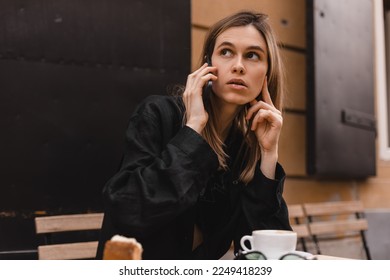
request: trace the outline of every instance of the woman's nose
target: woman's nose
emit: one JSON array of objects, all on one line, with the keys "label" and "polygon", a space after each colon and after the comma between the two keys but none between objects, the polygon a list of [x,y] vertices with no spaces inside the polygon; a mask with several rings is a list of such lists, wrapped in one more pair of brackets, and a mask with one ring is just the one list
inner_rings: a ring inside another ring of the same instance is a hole
[{"label": "woman's nose", "polygon": [[242,58],[237,58],[234,63],[233,67],[232,68],[233,73],[237,73],[244,74],[245,72],[245,67],[243,63]]}]

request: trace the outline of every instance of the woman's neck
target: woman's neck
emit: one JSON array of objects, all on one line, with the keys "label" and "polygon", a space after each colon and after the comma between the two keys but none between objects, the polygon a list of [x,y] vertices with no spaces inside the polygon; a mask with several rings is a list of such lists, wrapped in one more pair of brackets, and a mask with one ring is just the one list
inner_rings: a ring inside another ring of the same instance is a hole
[{"label": "woman's neck", "polygon": [[225,140],[229,132],[234,119],[239,111],[239,107],[237,105],[229,104],[220,104],[223,102],[218,102],[216,116],[217,120],[216,124],[217,126],[216,128],[220,138],[223,142]]}]

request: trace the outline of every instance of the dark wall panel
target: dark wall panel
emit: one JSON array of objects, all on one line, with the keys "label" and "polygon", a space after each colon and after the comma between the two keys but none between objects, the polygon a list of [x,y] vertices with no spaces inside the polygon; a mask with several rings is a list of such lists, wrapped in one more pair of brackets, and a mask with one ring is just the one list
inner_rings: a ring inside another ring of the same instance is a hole
[{"label": "dark wall panel", "polygon": [[2,0],[0,5],[0,126],[2,131],[0,150],[0,173],[2,179],[0,201],[0,240],[7,240],[7,245],[0,241],[0,259],[2,250],[16,248],[19,237],[8,235],[13,230],[2,231],[2,222],[21,225],[23,220],[31,227],[31,220],[39,210],[48,213],[63,213],[102,210],[101,191],[106,181],[112,176],[119,166],[124,140],[124,134],[129,117],[138,102],[149,94],[167,94],[167,86],[184,82],[190,70],[190,0],[157,1],[153,0],[65,0],[49,1],[45,0],[27,1]]},{"label": "dark wall panel", "polygon": [[189,31],[190,21],[189,1],[137,0],[86,0],[82,1],[72,0],[59,0],[55,1],[41,0],[32,1],[24,0],[17,1],[9,0],[1,0],[0,5],[0,53],[3,57],[34,59],[62,63],[74,63],[84,65],[111,65],[144,68],[188,71],[189,56]]},{"label": "dark wall panel", "polygon": [[308,58],[309,65],[308,78],[309,87],[308,92],[308,148],[308,170],[310,174],[323,178],[363,178],[374,175],[376,171],[375,146],[376,133],[375,128],[374,102],[373,35],[372,0],[342,0],[338,1],[320,0],[308,0],[308,33],[309,37]]}]

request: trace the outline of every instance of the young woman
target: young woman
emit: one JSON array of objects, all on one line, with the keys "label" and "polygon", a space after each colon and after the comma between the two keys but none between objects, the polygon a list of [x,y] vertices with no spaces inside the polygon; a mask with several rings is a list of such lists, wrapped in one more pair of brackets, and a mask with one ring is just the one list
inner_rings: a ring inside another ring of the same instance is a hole
[{"label": "young woman", "polygon": [[204,64],[189,76],[185,87],[179,96],[152,96],[143,101],[132,116],[126,134],[126,144],[124,157],[120,170],[109,180],[103,191],[106,209],[97,258],[102,258],[103,244],[115,234],[136,238],[144,248],[143,259],[218,259],[226,253],[233,240],[237,253],[241,237],[257,229],[291,229],[286,204],[282,197],[285,174],[278,162],[278,143],[283,121],[281,110],[282,106],[283,84],[282,66],[276,41],[265,15],[251,12],[241,12],[221,20],[212,27],[206,39],[202,55]]}]

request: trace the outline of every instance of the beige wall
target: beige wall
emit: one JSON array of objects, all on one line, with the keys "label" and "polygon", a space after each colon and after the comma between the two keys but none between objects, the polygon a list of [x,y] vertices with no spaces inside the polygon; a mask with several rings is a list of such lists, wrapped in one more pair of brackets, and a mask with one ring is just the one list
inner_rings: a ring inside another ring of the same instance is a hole
[{"label": "beige wall", "polygon": [[288,48],[281,49],[287,71],[288,98],[285,105],[285,109],[293,109],[284,114],[284,128],[281,136],[280,151],[280,161],[284,167],[288,176],[285,186],[285,197],[288,203],[297,203],[322,201],[362,199],[365,208],[390,208],[390,163],[378,159],[377,166],[377,176],[363,181],[317,181],[306,176],[306,117],[305,113],[306,107],[306,59],[304,51],[306,47],[305,0],[192,0],[192,69],[196,68],[199,63],[203,40],[210,25],[219,19],[233,12],[245,9],[254,10],[266,13],[270,16],[270,22],[277,34],[278,40]]}]

